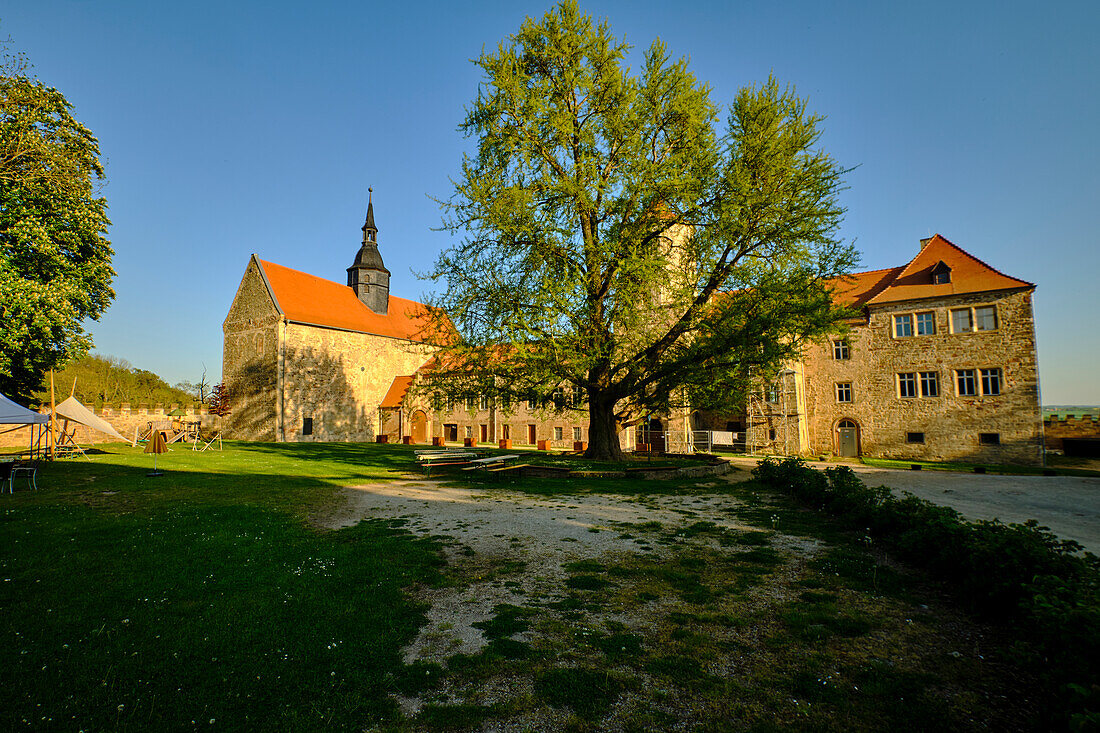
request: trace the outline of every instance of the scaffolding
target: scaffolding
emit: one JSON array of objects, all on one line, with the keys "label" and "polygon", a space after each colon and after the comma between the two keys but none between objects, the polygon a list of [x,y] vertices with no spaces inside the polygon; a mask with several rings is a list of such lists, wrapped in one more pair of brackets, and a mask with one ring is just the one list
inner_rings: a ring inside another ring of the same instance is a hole
[{"label": "scaffolding", "polygon": [[751,455],[757,454],[760,448],[773,446],[778,449],[777,441],[770,436],[762,440],[762,431],[770,428],[774,424],[776,432],[782,432],[783,455],[787,456],[792,455],[792,424],[794,431],[794,453],[800,453],[799,427],[802,416],[798,409],[797,386],[797,374],[792,368],[781,371],[771,387],[763,386],[759,389],[750,393],[746,407],[746,452]]}]

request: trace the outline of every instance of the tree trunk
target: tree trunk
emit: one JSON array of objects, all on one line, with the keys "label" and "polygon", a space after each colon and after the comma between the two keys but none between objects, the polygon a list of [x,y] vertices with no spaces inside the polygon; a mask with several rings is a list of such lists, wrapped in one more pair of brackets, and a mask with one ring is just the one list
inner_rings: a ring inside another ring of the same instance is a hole
[{"label": "tree trunk", "polygon": [[590,395],[589,406],[590,417],[589,430],[589,444],[584,456],[590,459],[617,461],[622,460],[622,452],[618,436],[614,407],[614,401],[609,401],[605,399],[593,399]]}]

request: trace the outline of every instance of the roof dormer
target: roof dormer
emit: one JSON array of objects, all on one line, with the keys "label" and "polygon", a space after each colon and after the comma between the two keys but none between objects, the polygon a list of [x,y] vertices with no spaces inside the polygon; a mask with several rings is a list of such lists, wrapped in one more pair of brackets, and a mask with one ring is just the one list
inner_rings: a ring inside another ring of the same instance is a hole
[{"label": "roof dormer", "polygon": [[931,283],[937,285],[942,284],[949,284],[951,281],[951,267],[941,260],[931,269]]}]

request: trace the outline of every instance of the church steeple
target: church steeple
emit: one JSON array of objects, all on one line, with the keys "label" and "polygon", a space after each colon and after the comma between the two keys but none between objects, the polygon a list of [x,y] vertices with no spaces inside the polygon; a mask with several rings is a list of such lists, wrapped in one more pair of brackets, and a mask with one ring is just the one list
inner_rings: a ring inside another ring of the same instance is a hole
[{"label": "church steeple", "polygon": [[375,224],[372,201],[372,188],[368,187],[368,205],[365,222],[362,228],[363,232],[363,243],[372,242],[376,242],[378,229]]},{"label": "church steeple", "polygon": [[388,314],[389,286],[390,272],[386,269],[377,245],[377,229],[374,219],[372,199],[372,189],[368,187],[368,205],[365,223],[362,228],[363,234],[362,244],[351,267],[347,268],[348,277],[347,284],[355,291],[358,298],[374,312],[383,315]]}]

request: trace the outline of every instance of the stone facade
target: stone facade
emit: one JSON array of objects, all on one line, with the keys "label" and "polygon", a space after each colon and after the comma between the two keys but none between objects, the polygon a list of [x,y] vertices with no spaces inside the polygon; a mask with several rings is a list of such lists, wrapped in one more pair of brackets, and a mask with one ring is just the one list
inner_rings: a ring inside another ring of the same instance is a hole
[{"label": "stone facade", "polygon": [[[937,299],[896,303],[870,308],[866,322],[853,324],[848,335],[849,359],[835,359],[833,342],[813,346],[805,352],[806,448],[810,453],[835,455],[841,453],[839,425],[844,419],[855,424],[858,454],[892,459],[992,463],[1042,464],[1042,435],[1038,391],[1038,372],[1030,291],[973,294]],[[977,306],[995,306],[998,324],[995,330],[952,333],[950,311]],[[959,394],[958,370],[973,370],[979,384],[982,370],[1000,370],[999,394],[984,395],[978,383],[975,396]],[[894,315],[934,313],[935,334],[898,337],[894,333]],[[903,396],[899,375],[915,375],[916,396]],[[925,375],[935,375],[936,395],[925,396],[921,381]],[[838,402],[838,385],[851,385],[850,402]]]},{"label": "stone facade", "polygon": [[1063,440],[1067,438],[1079,438],[1100,439],[1100,423],[1097,416],[1090,414],[1077,415],[1049,416],[1044,419],[1044,436],[1047,450],[1064,450]]},{"label": "stone facade", "polygon": [[278,312],[265,281],[258,261],[254,256],[249,263],[223,326],[223,383],[229,391],[231,411],[226,422],[226,432],[235,439],[276,440],[278,397],[276,376],[279,359],[280,334],[285,328],[285,321]]},{"label": "stone facade", "polygon": [[[790,364],[736,416],[684,411],[652,418],[620,435],[624,450],[643,444],[671,452],[692,450],[693,430],[737,431],[750,451],[768,453],[868,456],[912,460],[1042,464],[1043,441],[1030,283],[1003,275],[938,235],[922,242],[920,253],[904,267],[858,274],[837,286],[836,297],[862,316],[849,322],[844,354],[836,354],[832,341],[807,347],[800,359]],[[385,308],[355,287],[373,273],[387,274],[374,238],[373,215],[369,209],[363,243],[346,286],[251,258],[225,324],[224,380],[230,391],[232,411],[226,427],[230,437],[257,440],[300,441],[370,441],[375,439],[488,443],[510,438],[513,445],[539,445],[565,450],[588,441],[588,411],[563,392],[556,407],[519,401],[504,406],[482,397],[440,411],[409,389],[433,354],[417,337],[415,309],[425,307],[388,295]],[[982,329],[956,327],[952,311],[966,311],[975,325],[982,316]],[[908,316],[912,335],[901,334],[895,325],[896,316]],[[972,394],[961,388],[960,373],[971,375]]]},{"label": "stone facade", "polygon": [[[281,379],[283,400],[281,412],[282,420],[277,428],[280,441],[373,441],[382,430],[379,408],[395,376],[413,373],[431,357],[430,348],[419,343],[369,334],[291,323],[285,327],[285,344]],[[311,421],[311,434],[305,434],[306,419]]]}]

